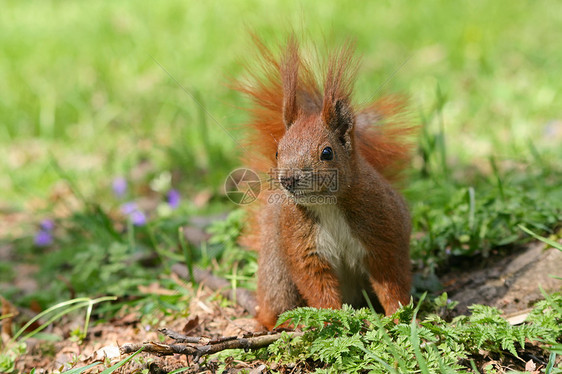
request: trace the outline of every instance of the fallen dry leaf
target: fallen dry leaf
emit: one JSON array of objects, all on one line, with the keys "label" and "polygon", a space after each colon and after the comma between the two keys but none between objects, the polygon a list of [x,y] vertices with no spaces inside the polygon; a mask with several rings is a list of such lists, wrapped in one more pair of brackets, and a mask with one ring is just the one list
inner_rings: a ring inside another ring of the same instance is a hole
[{"label": "fallen dry leaf", "polygon": [[527,362],[526,362],[525,366],[525,370],[526,372],[530,372],[533,374],[541,372],[536,370],[536,365],[533,361],[532,359]]},{"label": "fallen dry leaf", "polygon": [[197,315],[193,316],[195,317],[190,318],[183,328],[182,331],[183,333],[187,335],[197,327],[199,326],[199,316]]}]

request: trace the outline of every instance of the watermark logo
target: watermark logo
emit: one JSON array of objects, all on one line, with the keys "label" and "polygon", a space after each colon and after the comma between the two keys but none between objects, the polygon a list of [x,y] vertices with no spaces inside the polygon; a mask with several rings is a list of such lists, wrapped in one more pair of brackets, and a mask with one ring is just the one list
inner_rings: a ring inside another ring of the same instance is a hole
[{"label": "watermark logo", "polygon": [[261,190],[261,182],[259,176],[252,169],[241,168],[233,171],[229,174],[225,181],[225,191],[228,198],[236,204],[241,205],[249,204],[256,200]]},{"label": "watermark logo", "polygon": [[272,168],[264,177],[263,186],[259,175],[255,171],[245,168],[240,168],[230,172],[225,181],[225,191],[228,198],[237,205],[245,205],[254,202],[258,197],[263,188],[273,192],[268,194],[267,202],[271,204],[281,204],[287,202],[291,202],[302,205],[313,205],[336,204],[336,196],[332,194],[339,190],[338,169],[326,169],[318,171],[295,169]]},{"label": "watermark logo", "polygon": [[302,192],[311,193],[324,191],[329,192],[333,192],[337,191],[339,187],[338,182],[338,169],[325,169],[316,171],[282,168],[274,168],[270,170],[269,177],[269,190],[277,190],[282,189],[283,180],[285,179],[285,183],[290,182],[288,184]]},{"label": "watermark logo", "polygon": [[267,201],[270,204],[283,204],[287,202],[291,202],[295,204],[306,205],[335,205],[337,202],[337,197],[332,195],[324,195],[316,194],[297,196],[291,195],[281,192],[276,192],[278,193],[273,193],[268,196]]}]

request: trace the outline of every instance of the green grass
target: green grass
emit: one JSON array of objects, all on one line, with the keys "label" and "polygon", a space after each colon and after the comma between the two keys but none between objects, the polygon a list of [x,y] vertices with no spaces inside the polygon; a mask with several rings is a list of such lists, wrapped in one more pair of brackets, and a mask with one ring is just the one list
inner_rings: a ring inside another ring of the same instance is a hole
[{"label": "green grass", "polygon": [[[562,217],[561,160],[562,122],[562,71],[558,66],[562,56],[557,37],[562,26],[561,3],[460,1],[409,2],[405,0],[363,3],[312,1],[198,1],[138,2],[18,1],[6,0],[0,13],[0,130],[0,213],[25,215],[18,229],[0,230],[0,244],[13,248],[12,262],[41,264],[37,277],[47,287],[23,297],[10,283],[16,274],[10,263],[0,263],[0,290],[10,301],[27,306],[34,300],[44,307],[75,297],[120,296],[120,303],[139,306],[146,315],[154,311],[180,312],[185,302],[182,291],[176,297],[139,295],[138,287],[159,279],[163,287],[177,287],[164,277],[172,263],[186,259],[178,238],[179,228],[205,215],[235,210],[222,193],[225,176],[240,163],[243,129],[245,99],[228,88],[229,79],[243,77],[243,61],[254,56],[248,31],[255,31],[269,46],[281,41],[292,29],[303,38],[304,49],[324,51],[352,37],[362,58],[356,89],[358,103],[385,93],[404,93],[410,97],[412,115],[421,126],[414,163],[404,191],[412,210],[415,235],[411,245],[416,267],[432,275],[452,256],[480,256],[530,240],[519,224],[538,234],[556,239]],[[188,253],[194,263],[204,266],[217,262],[216,270],[238,284],[254,288],[255,254],[243,251],[235,244],[245,218],[236,211],[225,221],[212,224],[213,239]],[[149,215],[147,226],[135,227],[119,213],[122,203],[136,200]],[[33,237],[42,218],[55,219],[54,244],[42,249],[33,244]],[[125,176],[130,187],[122,198],[112,195],[111,182],[115,176]],[[173,186],[184,196],[176,211],[165,203],[165,193]],[[99,313],[116,311],[122,304],[114,304]],[[150,259],[148,265],[130,258]],[[415,351],[416,358],[429,352]]]}]

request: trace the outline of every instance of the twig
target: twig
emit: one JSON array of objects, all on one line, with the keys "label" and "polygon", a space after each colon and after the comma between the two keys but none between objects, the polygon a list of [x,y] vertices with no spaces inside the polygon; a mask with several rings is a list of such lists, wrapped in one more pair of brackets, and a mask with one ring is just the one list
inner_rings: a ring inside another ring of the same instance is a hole
[{"label": "twig", "polygon": [[143,352],[152,353],[161,356],[177,354],[193,355],[197,353],[197,349],[193,347],[185,345],[175,344],[170,345],[154,342],[145,342],[141,344],[129,343],[120,346],[120,353],[123,354],[133,353],[143,347]]},{"label": "twig", "polygon": [[162,328],[157,331],[175,340],[175,343],[187,343],[207,345],[208,344],[215,344],[230,340],[233,340],[237,338],[236,336],[226,337],[220,337],[212,339],[205,337],[194,337],[185,335],[166,328]]},{"label": "twig", "polygon": [[[189,337],[190,340],[197,340],[198,342],[209,341],[205,344],[200,344],[194,346],[176,343],[172,344],[165,344],[154,342],[146,342],[142,344],[126,344],[120,347],[121,354],[126,354],[135,352],[141,348],[146,352],[162,356],[167,355],[180,354],[193,357],[196,364],[202,356],[216,353],[228,349],[242,349],[246,350],[263,348],[271,344],[281,338],[282,333],[271,334],[240,338],[236,337],[225,337],[213,340],[202,337]],[[302,336],[302,332],[293,331],[285,333],[292,337]],[[166,329],[166,335],[172,334],[179,337],[181,341],[186,337]]]},{"label": "twig", "polygon": [[202,344],[206,344],[209,340],[208,338],[200,337],[193,337],[185,335],[182,334],[166,328],[162,328],[157,330],[159,331],[159,332],[175,340],[176,343],[187,343]]}]

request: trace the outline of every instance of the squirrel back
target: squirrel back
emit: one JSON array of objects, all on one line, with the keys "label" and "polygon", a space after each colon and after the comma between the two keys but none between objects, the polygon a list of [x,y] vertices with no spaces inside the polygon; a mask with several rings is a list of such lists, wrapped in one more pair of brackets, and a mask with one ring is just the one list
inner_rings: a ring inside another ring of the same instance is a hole
[{"label": "squirrel back", "polygon": [[278,189],[261,189],[260,203],[250,209],[250,223],[242,239],[243,244],[259,250],[257,298],[259,306],[257,318],[266,327],[273,328],[279,314],[286,310],[299,306],[338,308],[344,303],[362,306],[363,290],[377,299],[385,312],[391,315],[400,304],[408,303],[411,278],[409,255],[410,216],[404,200],[392,186],[410,158],[410,147],[408,139],[414,129],[404,121],[404,101],[397,98],[385,98],[361,107],[354,107],[351,96],[358,64],[350,43],[330,54],[325,65],[323,84],[317,79],[318,72],[300,55],[297,40],[292,35],[280,57],[276,57],[259,39],[255,38],[261,56],[259,69],[248,70],[253,83],[238,85],[238,89],[250,97],[253,103],[249,125],[252,130],[247,146],[253,152],[245,155],[247,164],[256,171],[270,174]]}]

